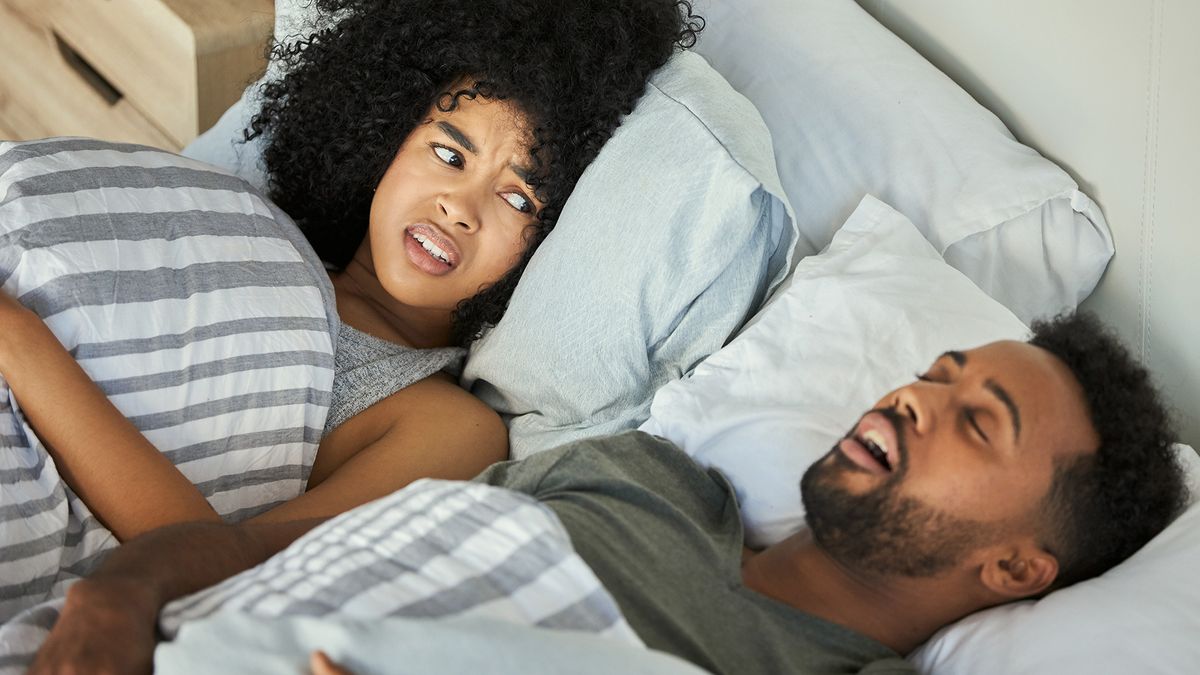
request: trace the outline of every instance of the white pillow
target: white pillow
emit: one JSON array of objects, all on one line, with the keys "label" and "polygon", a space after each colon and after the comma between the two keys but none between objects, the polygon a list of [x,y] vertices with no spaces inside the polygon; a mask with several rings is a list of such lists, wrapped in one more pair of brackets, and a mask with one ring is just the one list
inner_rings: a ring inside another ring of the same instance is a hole
[{"label": "white pillow", "polygon": [[[1087,673],[1091,675],[1126,675],[1132,673],[1194,673],[1200,663],[1200,588],[1194,579],[1200,556],[1200,501],[1194,500],[1188,511],[1133,556],[1101,576],[1056,592],[1039,601],[1011,604],[977,613],[942,630],[909,657],[922,672],[938,675],[1057,675],[1063,673]],[[1193,495],[1200,494],[1200,459],[1192,448],[1180,445],[1176,449],[1191,479]]]},{"label": "white pillow", "polygon": [[850,0],[702,0],[697,9],[709,20],[696,49],[760,110],[774,138],[780,176],[811,254],[825,245],[865,193],[876,195],[909,217],[947,260],[1025,321],[1076,306],[1093,289],[1113,252],[1111,237],[1099,209],[1060,168],[1017,141],[991,112]]},{"label": "white pillow", "polygon": [[[800,261],[794,276],[736,339],[697,367],[690,378],[665,386],[654,398],[651,419],[641,428],[670,438],[703,463],[719,468],[733,483],[743,508],[748,544],[765,547],[801,527],[803,515],[798,486],[801,475],[885,392],[910,379],[944,349],[970,347],[1000,338],[1024,339],[1028,331],[1007,311],[942,262],[910,221],[870,196],[863,201],[823,254]],[[1045,600],[996,607],[946,627],[910,657],[922,672],[945,675],[1190,672],[1200,660],[1200,587],[1192,578],[1200,553],[1200,506],[1199,502],[1133,557],[1102,576],[1051,594]],[[1194,494],[1200,492],[1200,460],[1190,448],[1179,447],[1191,475]]]},{"label": "white pillow", "polygon": [[786,273],[796,234],[775,171],[769,133],[751,104],[728,85],[700,56],[685,52],[676,55],[652,77],[644,95],[580,179],[555,228],[534,255],[500,323],[472,346],[462,379],[466,387],[509,419],[511,454],[517,459],[576,439],[635,428],[647,418],[654,390],[683,374],[729,339]]},{"label": "white pillow", "polygon": [[1016,317],[943,260],[910,221],[884,203],[868,195],[822,254],[801,260],[790,278],[737,338],[695,368],[690,377],[669,384],[656,393],[645,430],[671,439],[701,463],[721,469],[736,488],[749,546],[763,547],[787,537],[804,524],[798,481],[808,466],[826,453],[883,394],[910,380],[944,351],[1005,339],[1025,339],[1029,331]]}]

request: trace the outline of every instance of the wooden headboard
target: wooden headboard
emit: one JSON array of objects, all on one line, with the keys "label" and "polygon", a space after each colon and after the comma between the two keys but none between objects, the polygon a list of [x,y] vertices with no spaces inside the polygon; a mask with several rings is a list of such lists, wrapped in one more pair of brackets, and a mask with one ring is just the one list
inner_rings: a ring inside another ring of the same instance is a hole
[{"label": "wooden headboard", "polygon": [[944,0],[858,0],[862,6],[997,114],[1019,139],[1064,167],[1103,209],[1112,230],[1116,254],[1094,295],[1083,304],[1113,325],[1154,374],[1177,413],[1182,441],[1200,447],[1200,227],[1200,198],[1200,145],[1200,42],[1194,38],[1200,23],[1200,3],[1190,0],[981,0],[961,3]]}]

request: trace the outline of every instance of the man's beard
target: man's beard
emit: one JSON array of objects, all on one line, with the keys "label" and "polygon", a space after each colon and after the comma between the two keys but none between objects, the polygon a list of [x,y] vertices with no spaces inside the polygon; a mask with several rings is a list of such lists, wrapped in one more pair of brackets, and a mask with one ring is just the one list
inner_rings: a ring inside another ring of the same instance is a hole
[{"label": "man's beard", "polygon": [[838,484],[838,480],[844,473],[859,469],[836,448],[831,460],[822,459],[807,470],[801,481],[801,498],[806,511],[805,518],[815,540],[831,557],[852,570],[881,576],[932,577],[956,565],[988,535],[990,529],[987,524],[957,517],[914,498],[900,495],[900,487],[907,470],[907,457],[899,415],[893,410],[880,410],[893,424],[903,460],[884,484],[863,494],[854,494]]}]

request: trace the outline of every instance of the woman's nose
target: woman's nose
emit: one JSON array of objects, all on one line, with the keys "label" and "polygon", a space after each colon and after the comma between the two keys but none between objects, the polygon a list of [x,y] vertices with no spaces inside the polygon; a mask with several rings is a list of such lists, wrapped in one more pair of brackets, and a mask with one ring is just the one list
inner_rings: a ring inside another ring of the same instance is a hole
[{"label": "woman's nose", "polygon": [[476,209],[470,199],[460,191],[448,190],[438,196],[438,208],[449,225],[467,232],[474,232],[478,230],[480,225],[480,220],[477,207]]}]

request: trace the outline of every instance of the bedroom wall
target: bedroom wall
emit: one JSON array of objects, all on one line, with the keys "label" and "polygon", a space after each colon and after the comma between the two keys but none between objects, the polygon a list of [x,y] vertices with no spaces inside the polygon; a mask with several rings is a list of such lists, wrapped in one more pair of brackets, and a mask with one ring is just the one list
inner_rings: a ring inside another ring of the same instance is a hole
[{"label": "bedroom wall", "polygon": [[1193,0],[981,0],[964,4],[943,0],[858,0],[860,4],[996,113],[1020,139],[1064,167],[1102,207],[1112,229],[1117,252],[1096,292],[1083,304],[1112,324],[1154,374],[1177,412],[1182,440],[1200,447],[1200,233],[1195,196],[1200,190],[1200,19],[1200,3]]}]

